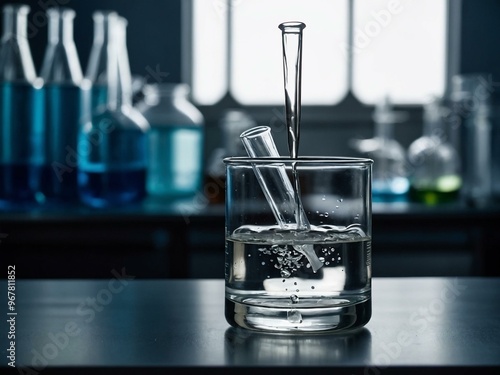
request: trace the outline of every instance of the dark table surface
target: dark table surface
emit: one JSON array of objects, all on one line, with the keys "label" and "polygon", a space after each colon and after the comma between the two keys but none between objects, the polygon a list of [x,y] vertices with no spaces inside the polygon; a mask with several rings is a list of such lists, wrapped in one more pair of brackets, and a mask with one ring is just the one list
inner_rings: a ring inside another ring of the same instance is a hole
[{"label": "dark table surface", "polygon": [[[373,313],[371,321],[362,330],[349,334],[323,335],[284,335],[255,333],[232,328],[224,320],[224,284],[222,280],[133,280],[115,270],[108,280],[16,280],[14,315],[8,315],[7,282],[0,283],[3,300],[1,374],[8,372],[8,349],[11,344],[7,334],[11,328],[7,319],[15,318],[15,362],[18,367],[13,373],[32,374],[104,374],[109,373],[168,374],[181,370],[192,372],[211,370],[220,373],[242,371],[236,367],[259,367],[256,371],[277,373],[278,368],[285,367],[284,374],[309,372],[334,374],[457,373],[500,373],[500,278],[374,278],[373,283]],[[313,366],[314,370],[305,370],[302,366]]]}]

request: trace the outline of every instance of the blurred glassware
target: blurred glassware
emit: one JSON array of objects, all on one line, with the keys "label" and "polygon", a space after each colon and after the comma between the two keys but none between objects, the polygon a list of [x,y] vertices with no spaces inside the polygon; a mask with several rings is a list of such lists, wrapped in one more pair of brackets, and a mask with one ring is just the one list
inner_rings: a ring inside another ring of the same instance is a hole
[{"label": "blurred glassware", "polygon": [[[492,193],[493,197],[496,201],[500,201],[500,147],[492,147],[492,177],[491,175],[492,183]],[[492,105],[491,122],[492,120],[492,145],[500,145],[500,107],[497,102],[496,105]]]},{"label": "blurred glassware", "polygon": [[245,111],[240,109],[227,109],[224,113],[219,122],[219,126],[222,134],[222,147],[216,148],[211,154],[208,161],[206,171],[205,181],[207,188],[206,195],[210,202],[214,204],[224,203],[225,199],[225,166],[222,160],[226,157],[235,156],[247,156],[247,153],[240,139],[240,134],[247,130],[256,126],[257,124],[253,118]]},{"label": "blurred glassware", "polygon": [[150,195],[169,199],[173,198],[194,196],[200,190],[203,176],[204,118],[200,111],[188,100],[189,86],[185,84],[153,84],[145,86],[145,108],[142,112],[151,125],[151,129],[149,133],[149,150],[147,190]]},{"label": "blurred glassware", "polygon": [[30,9],[28,5],[16,4],[12,4],[3,6],[3,32],[0,48],[0,133],[1,137],[0,158],[0,206],[9,207],[30,206],[38,201],[43,201],[43,195],[40,191],[40,185],[41,173],[44,160],[44,116],[43,81],[37,77],[27,37],[27,17]]},{"label": "blurred glassware", "polygon": [[109,20],[117,16],[117,13],[112,11],[97,11],[93,13],[94,31],[93,42],[85,76],[92,84],[90,104],[92,112],[100,106],[105,106],[107,101],[107,81],[109,52],[110,34]]},{"label": "blurred glassware", "polygon": [[77,171],[77,156],[76,152],[79,127],[81,126],[82,106],[82,72],[73,36],[73,21],[76,13],[71,9],[65,8],[51,8],[47,10],[48,21],[48,42],[41,70],[41,76],[44,82],[46,118],[45,123],[45,164],[43,173],[42,190],[46,198],[50,201],[56,201],[69,202],[78,200]]},{"label": "blurred glassware", "polygon": [[107,97],[106,105],[99,104],[93,112],[90,120],[86,120],[79,137],[78,150],[80,155],[78,180],[81,200],[88,205],[96,207],[103,207],[126,204],[140,201],[145,197],[147,158],[147,133],[150,127],[146,119],[132,105],[132,84],[126,44],[126,31],[127,21],[115,13],[111,12],[104,15],[108,42],[106,46],[107,61],[106,72],[101,74],[107,82],[105,93]]},{"label": "blurred glassware", "polygon": [[394,139],[393,130],[395,123],[403,122],[406,118],[406,113],[393,111],[389,98],[385,97],[382,101],[377,104],[374,111],[373,118],[375,125],[375,134],[374,138],[366,139],[354,139],[350,141],[350,146],[357,151],[366,156],[374,160],[373,169],[372,194],[373,202],[386,202],[405,201],[409,188],[409,183],[406,168],[406,154],[404,149],[399,142]]},{"label": "blurred glassware", "polygon": [[485,74],[470,74],[468,75],[457,75],[452,78],[452,90],[450,98],[451,112],[451,118],[453,119],[456,133],[455,140],[461,160],[461,173],[463,181],[462,196],[466,203],[470,205],[485,205],[492,197],[492,162],[491,158],[492,148],[492,128],[490,120],[491,110],[491,95],[493,87]]},{"label": "blurred glassware", "polygon": [[408,151],[408,160],[411,166],[410,179],[410,200],[431,205],[458,200],[461,185],[460,168],[460,162],[458,154],[449,141],[449,136],[444,123],[444,109],[439,98],[434,98],[424,106],[424,118],[423,135],[410,145]]}]

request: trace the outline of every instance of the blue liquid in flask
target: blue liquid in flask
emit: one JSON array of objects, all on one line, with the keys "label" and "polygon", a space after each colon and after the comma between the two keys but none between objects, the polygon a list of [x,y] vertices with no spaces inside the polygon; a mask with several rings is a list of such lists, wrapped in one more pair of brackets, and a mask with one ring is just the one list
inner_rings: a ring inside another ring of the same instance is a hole
[{"label": "blue liquid in flask", "polygon": [[43,170],[42,189],[45,196],[49,201],[77,202],[78,198],[77,176],[78,172],[77,159],[77,146],[78,132],[81,125],[82,107],[82,90],[76,85],[50,84],[45,87],[46,95],[46,158]]},{"label": "blue liquid in flask", "polygon": [[34,204],[39,200],[43,200],[43,196],[40,192],[40,183],[43,160],[43,139],[44,131],[43,126],[44,100],[43,91],[26,82],[1,82],[0,87],[0,132],[1,139],[0,162],[0,207],[15,207]]},{"label": "blue liquid in flask", "polygon": [[203,129],[201,126],[187,126],[183,125],[175,126],[153,126],[151,128],[149,138],[149,150],[150,154],[149,163],[147,188],[150,194],[168,197],[177,197],[194,195],[201,187],[202,171]]},{"label": "blue liquid in flask", "polygon": [[116,206],[122,204],[138,202],[146,196],[146,164],[147,134],[135,128],[129,129],[123,125],[123,118],[119,128],[107,112],[94,118],[93,124],[105,124],[97,126],[89,133],[80,135],[79,148],[81,157],[79,174],[80,198],[85,204],[95,207],[103,207]]}]

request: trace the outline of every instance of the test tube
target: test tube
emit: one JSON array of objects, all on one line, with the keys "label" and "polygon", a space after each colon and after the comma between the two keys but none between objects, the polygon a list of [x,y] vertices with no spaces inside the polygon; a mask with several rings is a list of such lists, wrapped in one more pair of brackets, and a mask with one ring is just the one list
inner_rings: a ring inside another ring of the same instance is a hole
[{"label": "test tube", "polygon": [[[310,230],[310,224],[304,211],[301,204],[297,205],[295,193],[283,163],[273,163],[272,165],[260,166],[254,164],[253,169],[258,181],[267,200],[279,225],[283,229]],[[266,126],[259,126],[250,129],[242,133],[240,137],[249,156],[253,158],[264,157],[280,157],[271,134],[270,128]],[[320,269],[323,265],[315,253],[312,245],[293,245],[294,249],[306,256],[314,272]]]},{"label": "test tube", "polygon": [[[295,192],[286,171],[284,164],[280,163],[276,163],[269,166],[254,166],[254,170],[260,185],[278,223],[282,229],[310,230],[310,226],[304,211],[298,209],[295,199]],[[259,126],[250,129],[242,133],[240,137],[245,148],[249,156],[253,158],[266,157],[280,157],[271,134],[270,128],[266,126]],[[300,220],[296,215],[301,215]]]}]

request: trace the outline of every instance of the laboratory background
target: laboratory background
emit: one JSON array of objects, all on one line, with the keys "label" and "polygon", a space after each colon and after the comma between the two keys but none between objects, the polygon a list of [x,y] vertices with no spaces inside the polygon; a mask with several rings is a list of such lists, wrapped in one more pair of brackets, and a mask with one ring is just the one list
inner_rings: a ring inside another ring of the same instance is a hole
[{"label": "laboratory background", "polygon": [[373,275],[377,277],[440,276],[500,276],[494,263],[500,218],[500,4],[496,0],[368,1],[344,0],[333,1],[161,0],[29,0],[13,3],[2,1],[0,67],[0,257],[18,266],[17,278],[109,278],[110,270],[124,268],[137,278],[224,278],[225,157],[247,155],[239,134],[255,126],[269,126],[281,156],[288,156],[280,22],[303,21],[302,104],[299,156],[335,156],[366,157],[374,160],[372,180],[373,218]]}]

